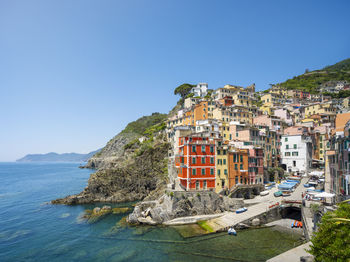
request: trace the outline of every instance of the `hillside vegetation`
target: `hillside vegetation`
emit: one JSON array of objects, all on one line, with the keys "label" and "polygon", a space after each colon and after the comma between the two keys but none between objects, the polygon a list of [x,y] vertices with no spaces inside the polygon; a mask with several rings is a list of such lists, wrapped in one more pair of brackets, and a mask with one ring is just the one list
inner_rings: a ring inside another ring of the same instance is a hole
[{"label": "hillside vegetation", "polygon": [[[158,131],[163,128],[165,128],[165,124],[161,124],[167,119],[167,114],[155,113],[149,116],[144,116],[140,118],[135,121],[129,123],[121,132],[111,139],[101,151],[96,154],[88,161],[87,168],[105,168],[114,167],[118,162],[123,161],[122,157],[126,149],[132,144],[136,143],[141,136],[150,136],[153,132]],[[124,147],[128,144],[127,148]]]},{"label": "hillside vegetation", "polygon": [[298,89],[306,91],[312,93],[318,93],[318,88],[320,85],[329,81],[346,81],[350,82],[350,59],[346,59],[334,65],[328,66],[320,70],[311,71],[298,76],[296,76],[291,79],[286,80],[285,82],[279,83],[276,85],[290,89]]}]

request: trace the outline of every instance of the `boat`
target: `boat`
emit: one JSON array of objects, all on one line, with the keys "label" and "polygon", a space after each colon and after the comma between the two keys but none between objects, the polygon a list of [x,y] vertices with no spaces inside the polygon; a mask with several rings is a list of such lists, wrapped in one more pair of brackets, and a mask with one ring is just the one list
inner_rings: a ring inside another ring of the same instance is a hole
[{"label": "boat", "polygon": [[279,197],[283,195],[283,192],[282,191],[278,191],[274,193],[275,198],[276,197]]},{"label": "boat", "polygon": [[260,192],[260,196],[265,196],[269,194],[269,191],[267,190]]},{"label": "boat", "polygon": [[304,187],[307,188],[311,187],[311,185],[306,183],[305,185],[304,183]]},{"label": "boat", "polygon": [[232,235],[236,236],[237,234],[237,233],[233,227],[230,227],[228,230],[228,234],[231,235]]},{"label": "boat", "polygon": [[288,192],[283,192],[282,195],[284,197],[292,195]]},{"label": "boat", "polygon": [[298,228],[302,228],[303,226],[302,222],[300,221],[295,220],[291,225],[292,228],[296,228],[294,227]]},{"label": "boat", "polygon": [[237,209],[236,212],[237,214],[242,213],[248,210],[246,209],[248,208],[242,207],[244,208]]}]

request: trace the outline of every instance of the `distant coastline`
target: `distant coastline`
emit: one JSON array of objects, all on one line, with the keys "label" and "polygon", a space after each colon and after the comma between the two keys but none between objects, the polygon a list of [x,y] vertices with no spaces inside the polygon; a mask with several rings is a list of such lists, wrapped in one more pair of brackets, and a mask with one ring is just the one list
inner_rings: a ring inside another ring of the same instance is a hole
[{"label": "distant coastline", "polygon": [[60,154],[52,152],[44,154],[28,154],[22,158],[21,158],[15,161],[18,162],[86,162],[95,154],[101,150],[99,149],[86,154],[72,153],[64,153]]}]

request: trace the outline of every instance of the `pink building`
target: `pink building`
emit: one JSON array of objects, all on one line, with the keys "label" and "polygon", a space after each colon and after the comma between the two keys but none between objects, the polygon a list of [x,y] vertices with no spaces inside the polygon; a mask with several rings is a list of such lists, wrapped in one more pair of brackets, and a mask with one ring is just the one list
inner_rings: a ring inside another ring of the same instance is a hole
[{"label": "pink building", "polygon": [[286,124],[290,126],[293,125],[293,121],[289,111],[288,110],[284,108],[279,108],[281,109],[275,109],[274,114],[277,117],[283,120]]},{"label": "pink building", "polygon": [[282,120],[279,118],[275,117],[271,117],[268,115],[260,115],[262,116],[258,116],[254,118],[253,119],[253,124],[259,126],[267,126],[271,129],[276,130],[280,130],[282,125]]},{"label": "pink building", "polygon": [[248,163],[248,174],[249,184],[253,184],[262,183],[263,181],[263,177],[264,171],[263,173],[264,167],[263,168],[264,157],[264,153],[262,148],[250,148],[249,150]]},{"label": "pink building", "polygon": [[239,141],[252,142],[250,143],[254,145],[258,145],[262,142],[260,142],[259,129],[255,127],[249,126],[244,125],[232,122],[231,122],[229,127],[230,135],[230,140]]}]

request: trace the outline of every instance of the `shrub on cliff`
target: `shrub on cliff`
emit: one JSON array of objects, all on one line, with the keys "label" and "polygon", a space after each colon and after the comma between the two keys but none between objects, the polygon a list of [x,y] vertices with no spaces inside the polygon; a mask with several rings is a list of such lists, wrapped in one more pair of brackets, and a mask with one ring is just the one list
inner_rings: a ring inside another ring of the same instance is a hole
[{"label": "shrub on cliff", "polygon": [[334,261],[350,261],[350,203],[341,203],[336,211],[332,212],[328,212],[323,216],[320,224],[319,225],[319,229],[312,238],[311,241],[312,242],[311,249],[307,251],[315,256],[315,261],[333,262]]}]

